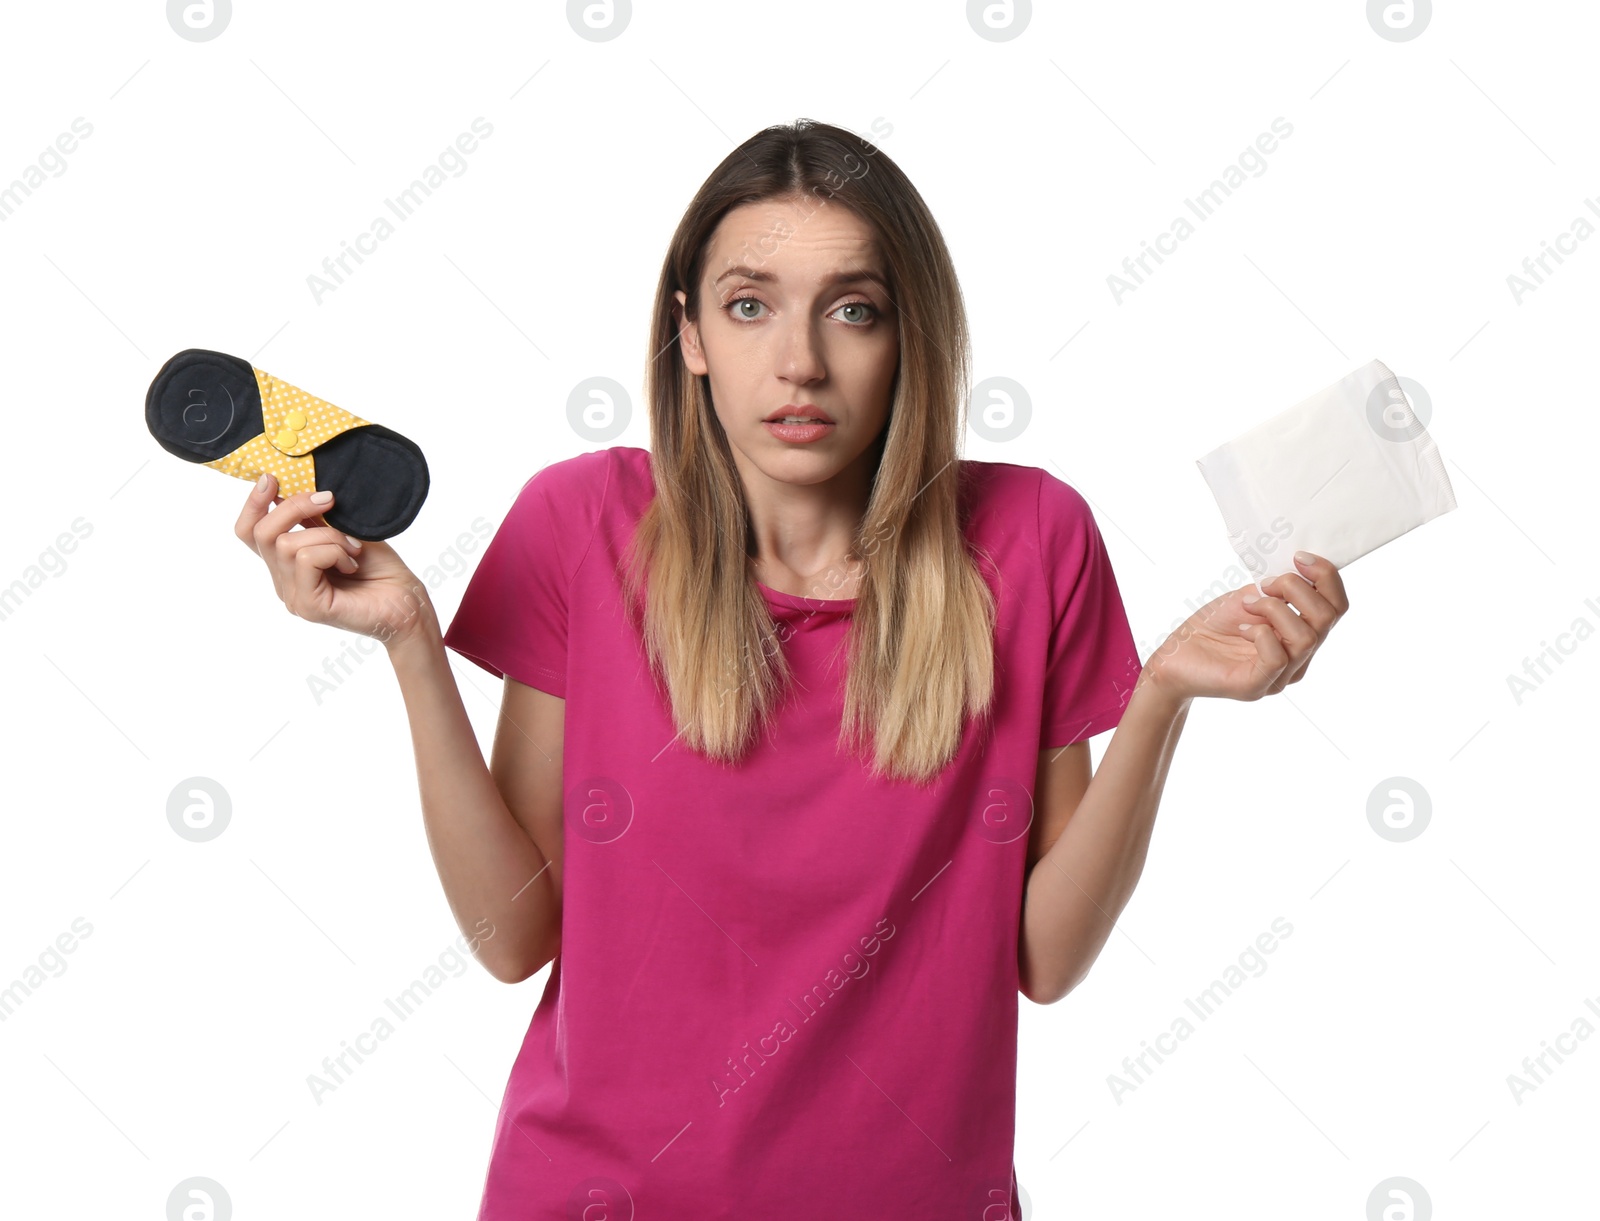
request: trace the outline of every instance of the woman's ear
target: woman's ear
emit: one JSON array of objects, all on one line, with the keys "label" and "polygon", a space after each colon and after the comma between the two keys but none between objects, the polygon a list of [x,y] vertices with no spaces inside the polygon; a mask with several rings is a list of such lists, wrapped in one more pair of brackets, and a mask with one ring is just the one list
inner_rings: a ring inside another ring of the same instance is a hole
[{"label": "woman's ear", "polygon": [[685,319],[686,295],[683,290],[675,290],[674,294],[677,304],[673,311],[673,317],[678,329],[680,345],[686,366],[690,372],[698,376],[707,375],[708,368],[701,349],[697,323]]}]

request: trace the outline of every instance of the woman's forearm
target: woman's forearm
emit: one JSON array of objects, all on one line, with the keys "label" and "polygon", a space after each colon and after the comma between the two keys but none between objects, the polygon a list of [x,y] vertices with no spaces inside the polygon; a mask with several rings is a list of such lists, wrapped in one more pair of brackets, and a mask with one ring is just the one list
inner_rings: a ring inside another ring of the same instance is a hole
[{"label": "woman's forearm", "polygon": [[412,732],[422,812],[428,844],[452,913],[462,933],[480,942],[474,949],[479,960],[495,978],[511,983],[526,977],[526,962],[549,960],[543,948],[557,926],[553,888],[541,850],[513,816],[492,777],[464,707],[431,605],[424,605],[414,630],[387,646],[403,696]]},{"label": "woman's forearm", "polygon": [[1048,1004],[1060,999],[1080,983],[1101,951],[1140,878],[1164,783],[1192,700],[1171,697],[1150,674],[1138,684],[1088,786],[1058,839],[1033,866],[1026,880],[1019,951],[1022,992],[1037,1003]]}]

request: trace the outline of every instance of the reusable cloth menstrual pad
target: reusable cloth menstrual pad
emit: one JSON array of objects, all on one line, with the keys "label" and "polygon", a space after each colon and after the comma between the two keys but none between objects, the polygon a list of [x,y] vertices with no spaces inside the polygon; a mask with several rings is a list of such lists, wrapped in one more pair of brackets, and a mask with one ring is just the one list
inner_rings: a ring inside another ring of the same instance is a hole
[{"label": "reusable cloth menstrual pad", "polygon": [[403,435],[354,415],[232,355],[203,349],[186,349],[171,357],[154,377],[147,394],[145,412],[148,429],[164,449],[178,457],[253,483],[269,470],[278,479],[278,494],[286,498],[301,491],[331,490],[335,502],[320,515],[328,525],[364,540],[384,540],[406,530],[419,511],[430,487],[428,469],[420,447]]}]

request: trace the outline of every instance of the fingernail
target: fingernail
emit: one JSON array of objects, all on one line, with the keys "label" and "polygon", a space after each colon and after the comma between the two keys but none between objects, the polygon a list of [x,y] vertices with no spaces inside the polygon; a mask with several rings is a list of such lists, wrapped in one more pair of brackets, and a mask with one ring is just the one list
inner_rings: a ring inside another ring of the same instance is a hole
[{"label": "fingernail", "polygon": [[257,483],[255,489],[258,492],[262,492],[267,489],[269,482],[269,478],[267,474],[263,473]]},{"label": "fingernail", "polygon": [[1294,554],[1294,559],[1303,566],[1312,566],[1316,561],[1316,557],[1309,553],[1304,551],[1296,551]]},{"label": "fingernail", "polygon": [[325,490],[316,492],[310,496],[311,503],[321,505],[329,503],[333,498],[333,492]]},{"label": "fingernail", "polygon": [[1248,593],[1242,596],[1243,605],[1249,606],[1260,599],[1261,595],[1254,593]]},{"label": "fingernail", "polygon": [[362,541],[347,534],[345,536],[348,542],[354,547],[358,549],[362,546]]}]

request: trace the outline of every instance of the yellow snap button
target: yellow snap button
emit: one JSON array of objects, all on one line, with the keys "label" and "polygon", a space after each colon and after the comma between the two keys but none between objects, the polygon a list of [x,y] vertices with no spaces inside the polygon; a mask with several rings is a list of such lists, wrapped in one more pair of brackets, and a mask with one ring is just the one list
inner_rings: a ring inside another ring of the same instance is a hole
[{"label": "yellow snap button", "polygon": [[274,444],[281,449],[293,448],[299,441],[298,433],[286,428],[274,436]]},{"label": "yellow snap button", "polygon": [[297,431],[305,428],[309,418],[304,412],[296,410],[289,413],[284,421],[286,429]]}]

